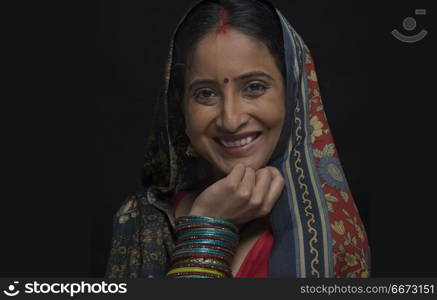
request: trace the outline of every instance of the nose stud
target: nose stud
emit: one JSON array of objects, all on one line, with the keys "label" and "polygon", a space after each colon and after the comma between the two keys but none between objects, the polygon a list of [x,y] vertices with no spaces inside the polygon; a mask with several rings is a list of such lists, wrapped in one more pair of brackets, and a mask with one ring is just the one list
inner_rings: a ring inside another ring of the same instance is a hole
[{"label": "nose stud", "polygon": [[224,79],[224,83],[228,83],[229,80],[226,76]]}]

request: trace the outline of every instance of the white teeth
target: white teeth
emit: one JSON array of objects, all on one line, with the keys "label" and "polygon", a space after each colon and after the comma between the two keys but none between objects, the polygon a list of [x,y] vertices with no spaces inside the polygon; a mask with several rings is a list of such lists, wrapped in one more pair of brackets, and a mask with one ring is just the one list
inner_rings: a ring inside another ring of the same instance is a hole
[{"label": "white teeth", "polygon": [[227,142],[223,140],[220,139],[220,142],[226,147],[238,147],[246,145],[252,142],[254,139],[256,135],[254,135],[235,141],[231,142]]}]

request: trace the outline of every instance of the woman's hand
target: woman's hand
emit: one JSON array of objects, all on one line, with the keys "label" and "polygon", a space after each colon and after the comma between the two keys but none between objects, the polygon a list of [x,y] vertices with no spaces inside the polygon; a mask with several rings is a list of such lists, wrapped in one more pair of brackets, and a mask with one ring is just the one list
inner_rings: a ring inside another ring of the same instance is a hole
[{"label": "woman's hand", "polygon": [[254,219],[266,216],[271,210],[276,201],[279,197],[284,187],[284,180],[280,172],[275,167],[265,167],[255,171],[249,167],[245,167],[242,163],[238,163],[226,177],[216,182],[203,191],[194,201],[189,214],[194,215],[211,217],[226,220],[238,225],[244,224]]}]

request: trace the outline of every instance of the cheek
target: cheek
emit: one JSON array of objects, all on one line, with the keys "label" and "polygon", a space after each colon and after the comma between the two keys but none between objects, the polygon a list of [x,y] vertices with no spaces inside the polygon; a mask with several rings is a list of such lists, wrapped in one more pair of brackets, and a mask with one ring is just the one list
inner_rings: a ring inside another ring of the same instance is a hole
[{"label": "cheek", "polygon": [[285,116],[285,110],[284,103],[283,99],[276,100],[277,99],[276,97],[275,101],[272,99],[269,103],[268,107],[266,107],[262,110],[264,123],[272,130],[281,130],[284,122]]},{"label": "cheek", "polygon": [[203,109],[200,109],[198,105],[189,105],[186,111],[185,116],[186,134],[192,139],[200,138],[204,134],[206,133],[211,117],[207,110]]}]

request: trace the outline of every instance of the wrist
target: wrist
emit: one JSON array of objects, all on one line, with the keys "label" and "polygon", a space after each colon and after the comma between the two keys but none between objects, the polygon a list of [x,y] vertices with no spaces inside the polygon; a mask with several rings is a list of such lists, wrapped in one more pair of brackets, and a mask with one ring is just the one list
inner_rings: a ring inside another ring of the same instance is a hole
[{"label": "wrist", "polygon": [[230,266],[238,244],[238,228],[230,222],[210,217],[189,215],[176,218],[176,229],[177,239],[174,252],[171,259],[172,267],[166,276],[174,278],[216,278],[233,277]]}]

